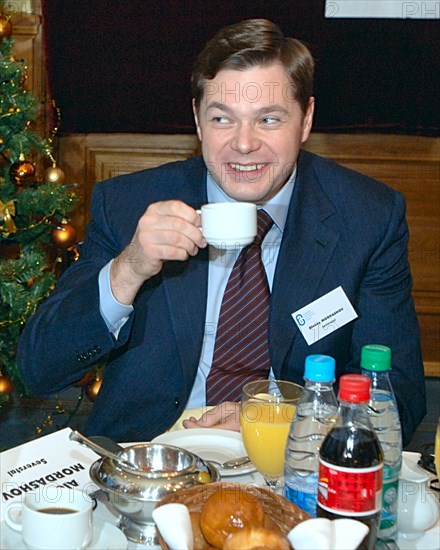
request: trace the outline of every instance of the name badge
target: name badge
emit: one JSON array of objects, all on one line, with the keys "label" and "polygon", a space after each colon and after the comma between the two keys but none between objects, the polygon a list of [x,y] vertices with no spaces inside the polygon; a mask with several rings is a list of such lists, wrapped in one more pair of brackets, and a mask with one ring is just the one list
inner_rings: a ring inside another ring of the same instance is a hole
[{"label": "name badge", "polygon": [[292,314],[292,318],[300,330],[308,345],[310,345],[327,336],[339,328],[357,318],[358,316],[341,286],[337,288],[300,309]]}]

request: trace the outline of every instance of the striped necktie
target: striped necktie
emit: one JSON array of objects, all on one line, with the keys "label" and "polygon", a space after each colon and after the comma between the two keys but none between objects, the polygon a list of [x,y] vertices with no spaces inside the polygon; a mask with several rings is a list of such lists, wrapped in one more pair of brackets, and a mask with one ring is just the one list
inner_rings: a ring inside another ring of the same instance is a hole
[{"label": "striped necktie", "polygon": [[212,364],[206,383],[206,405],[215,405],[227,401],[240,401],[243,385],[251,380],[267,378],[270,370],[270,361],[268,341],[270,293],[266,274],[261,257],[261,244],[273,224],[271,217],[263,210],[258,210],[257,216],[258,226],[257,234],[253,243],[242,249],[234,265],[226,286],[220,311]]}]

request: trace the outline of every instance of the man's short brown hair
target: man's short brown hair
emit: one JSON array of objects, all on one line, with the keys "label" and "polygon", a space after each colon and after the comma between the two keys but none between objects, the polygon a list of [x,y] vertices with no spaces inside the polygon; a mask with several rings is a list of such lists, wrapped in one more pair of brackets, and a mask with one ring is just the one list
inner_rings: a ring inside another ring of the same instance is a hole
[{"label": "man's short brown hair", "polygon": [[293,38],[286,38],[276,24],[266,19],[248,19],[221,29],[206,45],[197,58],[192,74],[192,91],[197,111],[204,96],[206,81],[214,78],[220,70],[225,69],[244,70],[256,66],[266,66],[279,61],[284,67],[291,81],[294,99],[299,102],[302,111],[306,113],[313,90],[314,61],[310,51],[302,42]]}]

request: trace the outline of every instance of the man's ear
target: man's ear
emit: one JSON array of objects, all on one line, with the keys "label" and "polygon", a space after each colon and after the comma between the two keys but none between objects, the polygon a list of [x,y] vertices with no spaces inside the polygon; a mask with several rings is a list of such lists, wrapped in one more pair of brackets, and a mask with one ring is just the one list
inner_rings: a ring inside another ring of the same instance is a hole
[{"label": "man's ear", "polygon": [[197,134],[200,141],[202,141],[202,134],[199,122],[199,117],[197,108],[195,103],[195,99],[193,97],[192,102],[193,114],[196,126]]},{"label": "man's ear", "polygon": [[309,137],[311,130],[313,122],[314,110],[315,102],[315,98],[311,96],[309,99],[308,107],[304,117],[303,124],[302,137],[301,141],[302,143],[306,142]]}]

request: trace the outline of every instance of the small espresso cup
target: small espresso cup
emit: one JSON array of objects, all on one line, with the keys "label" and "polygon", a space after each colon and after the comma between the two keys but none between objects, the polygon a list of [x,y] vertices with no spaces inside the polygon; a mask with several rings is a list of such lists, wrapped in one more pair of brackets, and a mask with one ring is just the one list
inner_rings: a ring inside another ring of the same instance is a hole
[{"label": "small espresso cup", "polygon": [[224,248],[231,249],[245,246],[252,243],[257,233],[257,209],[255,204],[244,202],[224,202],[220,203],[211,203],[203,205],[200,211],[202,222],[202,233],[208,244],[217,248]]},{"label": "small espresso cup", "polygon": [[5,510],[5,522],[12,529],[22,533],[23,541],[28,548],[36,550],[70,550],[86,548],[91,542],[93,533],[92,518],[92,501],[85,493],[69,488],[50,486],[37,491],[26,494],[24,502],[9,504]]}]

